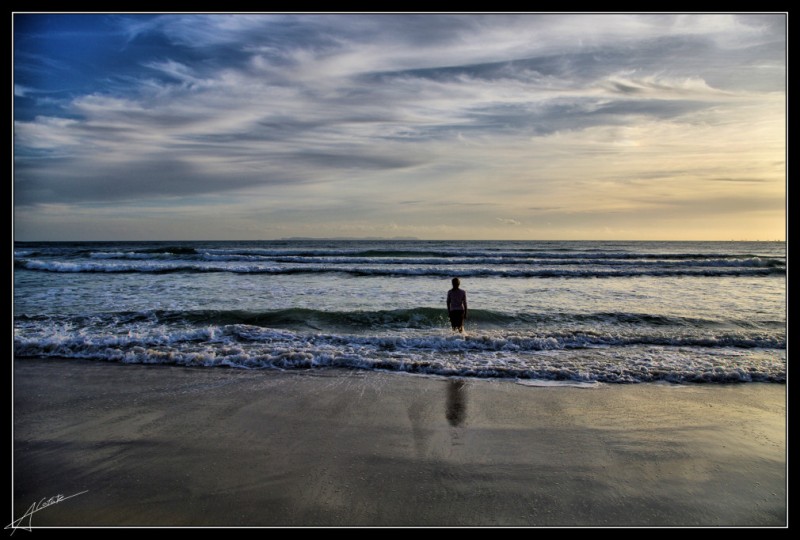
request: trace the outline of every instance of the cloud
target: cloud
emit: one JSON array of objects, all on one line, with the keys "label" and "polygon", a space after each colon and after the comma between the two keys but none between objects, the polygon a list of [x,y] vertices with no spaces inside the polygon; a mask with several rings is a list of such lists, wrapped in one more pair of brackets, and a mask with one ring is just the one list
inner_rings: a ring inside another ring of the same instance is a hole
[{"label": "cloud", "polygon": [[14,96],[20,97],[24,97],[28,94],[35,92],[35,90],[21,85],[15,84],[14,87]]},{"label": "cloud", "polygon": [[[181,198],[212,207],[218,197],[244,204],[254,199],[283,202],[290,220],[293,208],[350,208],[362,218],[434,224],[427,214],[441,215],[440,226],[458,223],[458,209],[486,210],[481,219],[516,226],[520,221],[491,215],[522,215],[527,210],[556,213],[562,209],[581,210],[590,203],[606,210],[624,207],[617,199],[628,191],[694,179],[698,186],[773,186],[784,147],[785,24],[781,16],[575,15],[255,15],[128,15],[90,19],[109,28],[92,34],[94,40],[109,39],[102,55],[80,48],[80,31],[49,36],[39,29],[16,36],[15,202],[21,205],[122,203],[154,206]],[[55,69],[70,76],[46,78]],[[60,96],[45,106],[44,94]]]},{"label": "cloud", "polygon": [[754,184],[760,184],[770,182],[771,180],[764,178],[746,178],[709,178],[706,180],[713,182],[739,183]]},{"label": "cloud", "polygon": [[521,225],[521,222],[517,220],[513,219],[505,218],[498,218],[500,217],[496,218],[497,221],[503,224],[517,226]]}]

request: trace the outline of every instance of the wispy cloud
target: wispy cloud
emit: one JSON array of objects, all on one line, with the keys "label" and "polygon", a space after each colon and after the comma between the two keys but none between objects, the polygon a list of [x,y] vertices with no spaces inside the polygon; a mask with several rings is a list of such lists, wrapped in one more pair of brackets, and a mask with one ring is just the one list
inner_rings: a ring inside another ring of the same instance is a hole
[{"label": "wispy cloud", "polygon": [[517,226],[521,225],[521,222],[515,219],[505,218],[498,218],[500,217],[496,218],[497,221],[503,224]]},{"label": "wispy cloud", "polygon": [[[426,226],[434,236],[462,222],[457,209],[467,209],[482,224],[460,229],[467,236],[494,235],[516,229],[527,213],[575,215],[591,208],[609,212],[632,208],[630,192],[644,196],[670,189],[674,200],[720,201],[719,186],[729,185],[744,217],[755,190],[778,192],[785,181],[780,165],[785,149],[785,22],[782,16],[756,15],[275,15],[201,15],[117,16],[93,20],[109,29],[96,35],[119,41],[113,61],[87,53],[70,57],[51,51],[41,27],[15,35],[15,94],[18,100],[15,127],[15,202],[31,216],[51,204],[94,205],[111,202],[158,208],[163,201],[191,201],[191,208],[221,208],[219,197],[226,198],[226,216],[259,200],[273,213],[278,199],[289,210],[279,218],[301,235],[318,222],[334,228],[349,223],[394,223],[400,235]],[[74,70],[87,70],[83,82],[65,85],[63,101],[45,103],[34,88],[54,89],[44,66],[67,64]],[[33,216],[17,229],[40,235]],[[103,77],[91,72],[92,63],[103,66]],[[521,219],[493,217],[499,211]]]}]

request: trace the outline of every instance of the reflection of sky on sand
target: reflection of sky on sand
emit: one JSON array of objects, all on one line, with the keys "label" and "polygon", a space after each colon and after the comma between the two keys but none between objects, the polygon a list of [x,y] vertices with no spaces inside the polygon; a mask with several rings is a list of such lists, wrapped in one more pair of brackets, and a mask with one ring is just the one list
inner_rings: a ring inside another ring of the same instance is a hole
[{"label": "reflection of sky on sand", "polygon": [[524,386],[537,387],[564,387],[587,388],[597,388],[602,384],[596,381],[570,381],[537,379],[517,379],[516,383]]}]

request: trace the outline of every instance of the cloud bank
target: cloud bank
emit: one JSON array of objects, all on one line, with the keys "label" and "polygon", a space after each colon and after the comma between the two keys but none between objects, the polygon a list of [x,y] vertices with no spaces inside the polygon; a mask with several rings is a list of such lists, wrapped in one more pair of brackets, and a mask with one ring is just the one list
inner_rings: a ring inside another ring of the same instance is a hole
[{"label": "cloud bank", "polygon": [[131,230],[161,238],[268,238],[296,235],[361,235],[364,230],[440,238],[592,238],[611,228],[620,237],[663,238],[728,237],[746,233],[772,239],[783,234],[785,197],[785,17],[781,15],[340,15],[16,15],[14,41],[15,108],[14,185],[17,235],[25,239],[56,239],[60,235],[89,237]]}]

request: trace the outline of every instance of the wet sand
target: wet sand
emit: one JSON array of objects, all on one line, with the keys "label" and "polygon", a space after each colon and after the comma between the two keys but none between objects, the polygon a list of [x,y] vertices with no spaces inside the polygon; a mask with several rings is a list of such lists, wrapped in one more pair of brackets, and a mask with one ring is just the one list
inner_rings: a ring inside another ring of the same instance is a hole
[{"label": "wet sand", "polygon": [[400,374],[338,370],[299,372],[256,371],[111,364],[85,361],[15,359],[14,402],[14,516],[21,517],[32,503],[57,495],[79,494],[31,515],[32,526],[786,526],[786,386],[776,384],[706,385],[602,385],[596,388],[529,387],[507,381],[430,378]]}]

